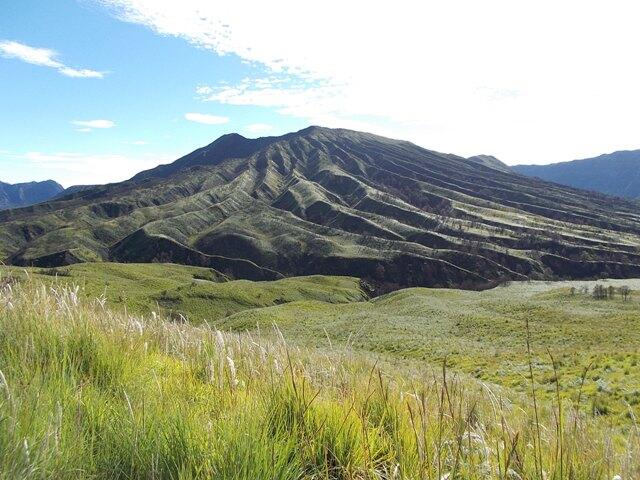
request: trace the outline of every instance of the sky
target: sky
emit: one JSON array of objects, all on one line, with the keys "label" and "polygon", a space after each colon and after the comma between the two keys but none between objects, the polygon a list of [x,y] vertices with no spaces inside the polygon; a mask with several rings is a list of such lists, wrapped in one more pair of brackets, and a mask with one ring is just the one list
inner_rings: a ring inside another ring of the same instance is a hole
[{"label": "sky", "polygon": [[303,2],[291,0],[54,0],[0,0],[0,181],[11,183],[52,178],[65,186],[121,181],[144,169],[173,160],[232,131],[251,137],[281,134],[314,125],[357,129],[408,140],[430,149],[462,155],[492,154],[509,164],[541,164],[589,157],[618,150],[640,149],[640,64],[638,60],[640,3],[636,1],[458,0],[393,0]]}]

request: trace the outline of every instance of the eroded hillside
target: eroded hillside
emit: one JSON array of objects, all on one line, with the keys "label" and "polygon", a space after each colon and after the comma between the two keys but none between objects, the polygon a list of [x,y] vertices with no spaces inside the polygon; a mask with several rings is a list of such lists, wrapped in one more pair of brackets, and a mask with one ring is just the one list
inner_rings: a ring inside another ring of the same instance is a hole
[{"label": "eroded hillside", "polygon": [[169,165],[143,172],[126,182],[91,188],[46,204],[0,213],[0,247],[8,264],[51,266],[90,260],[133,262],[165,261],[211,267],[235,278],[272,279],[295,275],[324,274],[350,275],[368,279],[382,290],[402,286],[478,286],[503,278],[586,278],[598,275],[621,277],[640,276],[640,219],[637,204],[560,186],[498,170],[457,156],[430,151],[410,143],[352,131],[313,127],[283,136],[252,140],[229,134]]}]

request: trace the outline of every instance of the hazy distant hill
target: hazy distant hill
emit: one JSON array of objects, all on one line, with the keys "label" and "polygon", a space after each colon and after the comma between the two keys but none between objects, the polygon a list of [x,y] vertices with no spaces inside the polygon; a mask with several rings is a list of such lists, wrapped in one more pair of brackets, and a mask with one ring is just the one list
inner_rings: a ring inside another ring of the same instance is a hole
[{"label": "hazy distant hill", "polygon": [[544,165],[518,165],[511,167],[516,172],[554,182],[588,190],[596,191],[620,197],[631,198],[640,198],[640,150],[633,151],[619,151],[614,153],[601,155],[594,158]]},{"label": "hazy distant hill", "polygon": [[63,191],[65,189],[56,182],[51,180],[46,181],[11,184],[0,182],[0,209],[5,209],[26,206],[45,201],[51,199]]},{"label": "hazy distant hill", "polygon": [[236,278],[267,279],[296,275],[329,274],[359,276],[386,288],[401,286],[473,286],[504,278],[586,278],[599,275],[640,276],[640,212],[636,203],[565,187],[498,169],[485,163],[427,150],[411,143],[348,130],[311,127],[288,135],[251,140],[236,134],[226,135],[171,164],[140,173],[127,182],[84,189],[42,205],[0,212],[0,254],[9,264],[48,266],[91,260],[108,260],[124,262],[170,262],[211,267]]}]

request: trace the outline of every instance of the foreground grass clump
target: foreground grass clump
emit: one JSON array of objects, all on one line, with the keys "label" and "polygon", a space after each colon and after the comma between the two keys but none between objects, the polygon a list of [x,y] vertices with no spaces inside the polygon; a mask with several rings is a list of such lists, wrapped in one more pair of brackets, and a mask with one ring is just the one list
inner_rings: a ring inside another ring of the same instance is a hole
[{"label": "foreground grass clump", "polygon": [[282,338],[272,342],[245,334],[225,334],[212,329],[165,321],[157,315],[134,317],[109,310],[101,298],[91,302],[78,298],[78,289],[66,286],[51,287],[29,280],[18,283],[6,282],[0,289],[0,477],[5,478],[108,478],[373,479],[585,479],[638,478],[640,447],[636,428],[624,434],[574,409],[570,402],[531,405],[514,402],[482,384],[447,378],[446,372],[391,372],[368,357],[343,350],[290,349]]}]

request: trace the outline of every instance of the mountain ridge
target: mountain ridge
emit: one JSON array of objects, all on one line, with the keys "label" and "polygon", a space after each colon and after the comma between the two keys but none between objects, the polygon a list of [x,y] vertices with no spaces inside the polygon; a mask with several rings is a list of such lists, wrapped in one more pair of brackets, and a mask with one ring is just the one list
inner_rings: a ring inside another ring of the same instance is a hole
[{"label": "mountain ridge", "polygon": [[544,165],[516,165],[511,167],[515,172],[525,175],[539,178],[561,184],[624,198],[636,199],[640,198],[640,150],[623,150],[607,154],[603,154],[596,157],[575,160]]},{"label": "mountain ridge", "polygon": [[86,189],[41,205],[0,212],[0,253],[10,264],[49,266],[80,261],[171,262],[212,267],[232,277],[260,280],[315,273],[360,276],[387,290],[407,286],[479,286],[506,279],[640,275],[640,218],[636,204],[536,180],[490,167],[456,155],[437,153],[407,142],[349,130],[311,127],[287,135],[251,140],[237,135],[225,136],[173,162],[141,173],[124,182]]},{"label": "mountain ridge", "polygon": [[14,184],[0,182],[0,210],[22,207],[49,200],[64,191],[64,187],[52,180],[48,180],[38,182],[34,181]]}]

